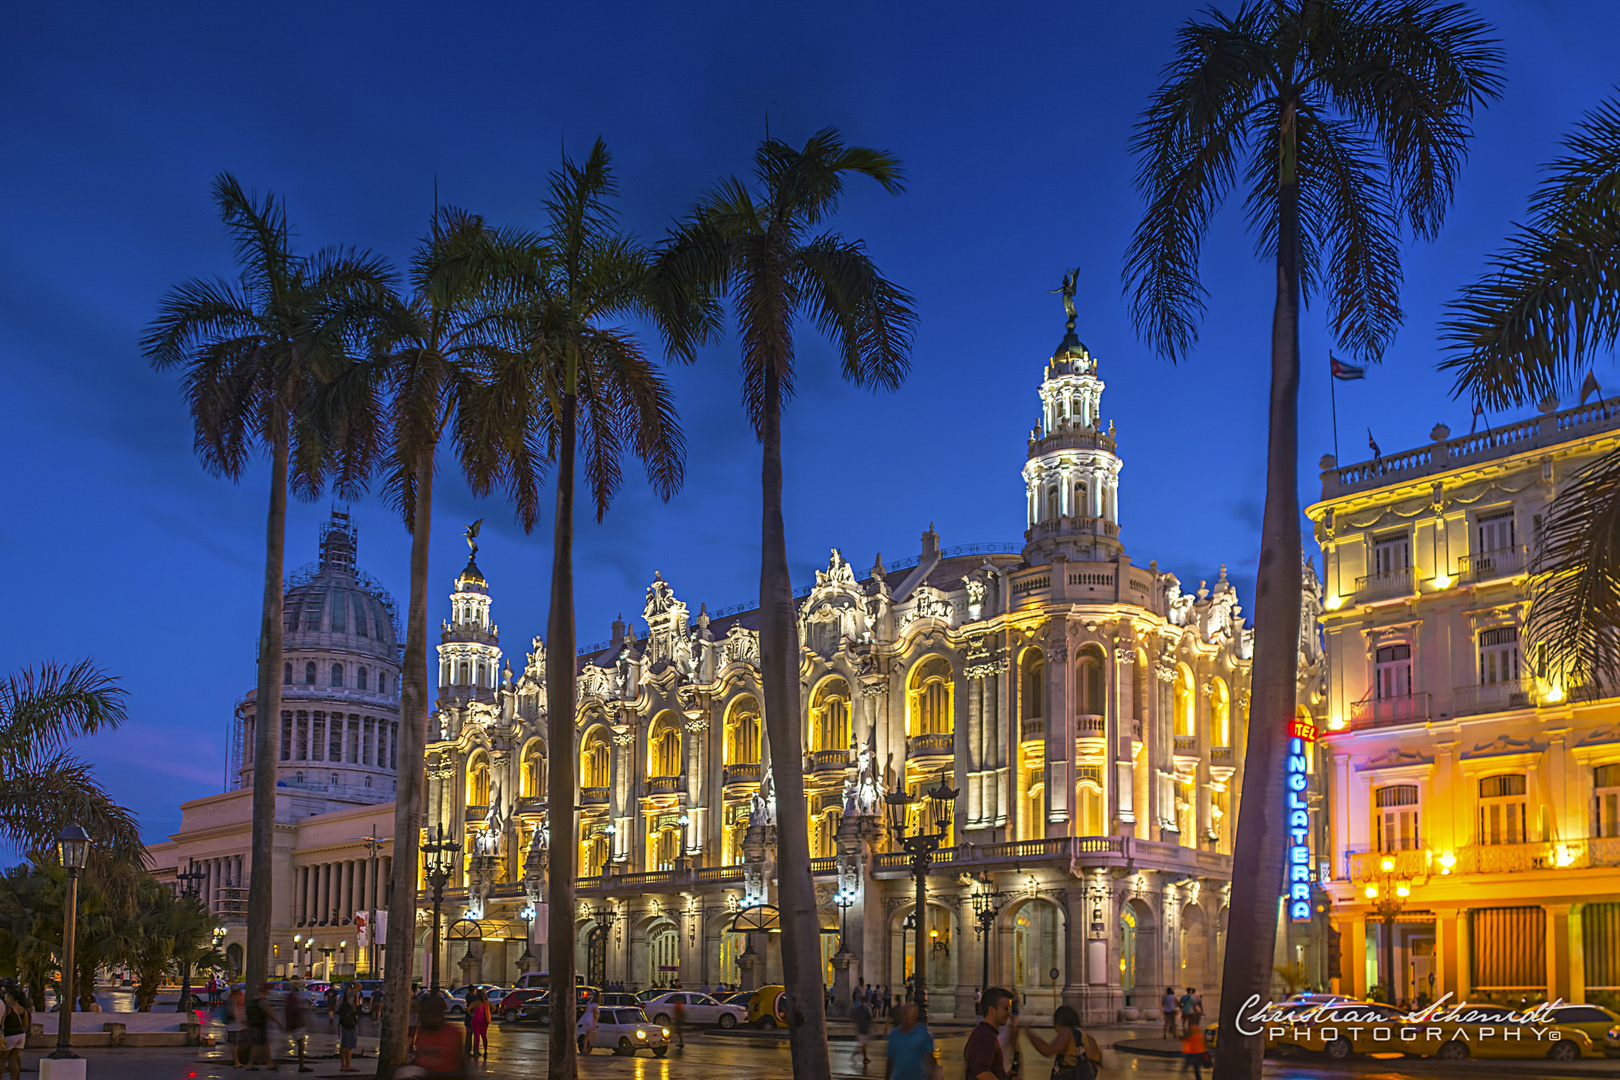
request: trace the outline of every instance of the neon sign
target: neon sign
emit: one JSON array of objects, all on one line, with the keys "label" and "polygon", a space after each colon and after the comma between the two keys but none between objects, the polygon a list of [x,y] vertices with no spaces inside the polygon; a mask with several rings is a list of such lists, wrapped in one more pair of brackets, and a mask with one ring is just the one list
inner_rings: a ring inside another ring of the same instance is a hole
[{"label": "neon sign", "polygon": [[1307,760],[1305,743],[1315,741],[1315,729],[1309,722],[1295,720],[1290,723],[1285,775],[1288,822],[1287,867],[1287,905],[1290,921],[1297,923],[1310,921],[1312,917],[1311,884],[1313,875],[1309,841],[1308,808],[1305,794],[1307,787]]}]

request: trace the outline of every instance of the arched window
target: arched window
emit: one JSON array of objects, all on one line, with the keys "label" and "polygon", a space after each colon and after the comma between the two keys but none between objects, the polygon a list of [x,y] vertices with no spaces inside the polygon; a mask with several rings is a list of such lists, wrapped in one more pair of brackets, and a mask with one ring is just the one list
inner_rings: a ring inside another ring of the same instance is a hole
[{"label": "arched window", "polygon": [[469,763],[467,773],[467,805],[481,807],[489,805],[490,789],[490,774],[488,758],[480,751]]},{"label": "arched window", "polygon": [[459,685],[471,685],[471,665],[464,661],[459,664],[458,676],[455,681]]},{"label": "arched window", "polygon": [[525,799],[535,799],[544,797],[545,760],[542,745],[537,739],[530,742],[523,752],[521,764],[521,797]]},{"label": "arched window", "polygon": [[825,680],[817,690],[811,706],[812,751],[847,750],[850,746],[850,706],[848,685],[841,677]]},{"label": "arched window", "polygon": [[1105,715],[1106,688],[1103,655],[1096,645],[1087,645],[1079,653],[1077,669],[1077,714],[1087,716],[1100,717]]},{"label": "arched window", "polygon": [[586,837],[581,846],[581,875],[585,877],[599,877],[611,856],[609,838],[600,831]]},{"label": "arched window", "polygon": [[943,657],[933,656],[915,667],[910,680],[908,728],[908,736],[929,734],[950,735],[954,733],[954,687],[950,665]]},{"label": "arched window", "polygon": [[356,687],[361,690],[368,690],[368,668],[361,666],[357,670]]},{"label": "arched window", "polygon": [[1045,735],[1044,721],[1046,714],[1046,701],[1047,691],[1044,653],[1038,648],[1029,648],[1022,653],[1020,669],[1020,716],[1022,723],[1021,739],[1041,738]]},{"label": "arched window", "polygon": [[289,685],[293,682],[292,667],[292,663],[284,663],[284,674],[283,683]]},{"label": "arched window", "polygon": [[653,722],[649,738],[649,777],[670,777],[679,776],[682,770],[681,745],[681,729],[671,714],[667,713]]},{"label": "arched window", "polygon": [[1177,666],[1174,684],[1174,733],[1178,735],[1191,736],[1196,734],[1194,703],[1194,688],[1192,671],[1184,663]]},{"label": "arched window", "polygon": [[1226,684],[1220,677],[1214,677],[1211,682],[1211,710],[1210,723],[1212,746],[1231,747],[1230,694]]},{"label": "arched window", "polygon": [[387,675],[383,673],[379,673],[377,679],[377,690],[379,694],[385,694],[387,691]]},{"label": "arched window", "polygon": [[487,685],[486,676],[486,665],[481,662],[476,665],[476,685],[482,687]]},{"label": "arched window", "polygon": [[610,783],[611,752],[606,740],[598,730],[588,738],[581,751],[581,786],[588,788],[607,788]]},{"label": "arched window", "polygon": [[1060,516],[1060,492],[1056,485],[1049,487],[1047,494],[1047,521],[1057,521]]},{"label": "arched window", "polygon": [[827,858],[837,855],[837,836],[842,820],[842,811],[838,808],[832,808],[812,819],[811,852],[813,858]]},{"label": "arched window", "polygon": [[760,713],[757,700],[751,695],[743,695],[734,700],[729,710],[724,739],[724,765],[760,764]]},{"label": "arched window", "polygon": [[1084,517],[1092,516],[1090,512],[1089,493],[1088,485],[1084,482],[1078,482],[1073,489],[1074,500],[1071,510],[1071,516]]},{"label": "arched window", "polygon": [[315,685],[317,681],[317,666],[315,662],[311,661],[306,663],[305,670],[305,681],[306,685]]},{"label": "arched window", "polygon": [[666,825],[654,830],[649,837],[648,852],[649,871],[668,871],[674,868],[676,858],[680,855],[680,828],[674,825]]},{"label": "arched window", "polygon": [[330,685],[337,687],[341,687],[345,685],[343,664],[335,663],[331,666],[330,677]]}]

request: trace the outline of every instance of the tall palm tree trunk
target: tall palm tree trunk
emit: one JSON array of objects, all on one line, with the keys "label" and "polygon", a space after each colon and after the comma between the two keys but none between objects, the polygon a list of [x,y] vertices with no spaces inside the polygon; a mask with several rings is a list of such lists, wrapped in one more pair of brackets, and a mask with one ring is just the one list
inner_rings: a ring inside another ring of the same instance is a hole
[{"label": "tall palm tree trunk", "polygon": [[273,897],[272,866],[275,827],[277,752],[280,723],[284,635],[283,618],[283,577],[289,447],[286,417],[276,417],[272,453],[271,487],[266,526],[266,550],[254,726],[253,813],[250,856],[245,977],[248,994],[256,994],[268,978]]},{"label": "tall palm tree trunk", "polygon": [[551,992],[548,1073],[549,1080],[575,1080],[577,1075],[574,986],[575,978],[574,921],[576,848],[574,834],[575,766],[574,740],[575,630],[573,602],[572,535],[578,410],[572,371],[561,400],[556,512],[546,664],[549,858],[547,887],[548,911],[548,966]]},{"label": "tall palm tree trunk", "polygon": [[1282,780],[1288,726],[1295,716],[1302,558],[1297,483],[1297,428],[1299,365],[1299,201],[1293,173],[1291,132],[1284,135],[1280,204],[1269,423],[1267,487],[1255,606],[1255,651],[1241,801],[1233,858],[1232,885],[1214,1074],[1216,1080],[1249,1080],[1260,1077],[1264,1038],[1239,1035],[1236,1020],[1252,997],[1263,1003],[1269,998],[1280,901],[1285,888],[1286,811]]},{"label": "tall palm tree trunk", "polygon": [[775,364],[767,364],[764,385],[762,494],[763,498],[760,595],[760,651],[765,710],[776,799],[778,901],[790,1052],[796,1080],[826,1080],[830,1077],[820,947],[820,927],[810,866],[800,727],[800,652],[786,552],[782,500],[780,376]]},{"label": "tall palm tree trunk", "polygon": [[430,447],[416,468],[416,498],[413,521],[405,653],[402,664],[400,757],[397,777],[385,961],[384,996],[377,1075],[385,1078],[406,1060],[410,991],[415,949],[417,884],[428,712],[427,617],[432,498],[435,453]]}]

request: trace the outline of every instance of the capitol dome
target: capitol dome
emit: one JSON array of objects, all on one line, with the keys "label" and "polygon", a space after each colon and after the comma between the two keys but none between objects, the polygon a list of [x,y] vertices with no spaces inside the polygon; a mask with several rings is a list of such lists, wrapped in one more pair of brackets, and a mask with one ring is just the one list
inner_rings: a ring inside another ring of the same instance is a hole
[{"label": "capitol dome", "polygon": [[[277,742],[277,787],[296,797],[296,813],[323,812],[334,804],[383,802],[393,797],[398,752],[400,652],[396,602],[384,588],[356,565],[357,533],[345,510],[335,509],[320,531],[320,559],[293,572],[284,593],[282,707]],[[239,786],[252,784],[256,692],[250,691],[240,707],[231,750]]]}]

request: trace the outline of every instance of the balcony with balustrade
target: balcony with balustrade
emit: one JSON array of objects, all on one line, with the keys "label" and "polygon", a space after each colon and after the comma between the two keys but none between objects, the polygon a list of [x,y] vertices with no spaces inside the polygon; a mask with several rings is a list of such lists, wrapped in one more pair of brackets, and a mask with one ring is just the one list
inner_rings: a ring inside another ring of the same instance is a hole
[{"label": "balcony with balustrade", "polygon": [[1022,720],[1020,724],[1020,741],[1035,741],[1044,740],[1046,733],[1046,723],[1043,717],[1030,717]]},{"label": "balcony with balustrade", "polygon": [[650,795],[676,794],[680,789],[683,777],[677,776],[657,776],[645,778],[645,794]]},{"label": "balcony with balustrade", "polygon": [[1526,547],[1518,546],[1462,556],[1458,561],[1458,578],[1464,582],[1477,583],[1510,578],[1524,571],[1528,560]]},{"label": "balcony with balustrade", "polygon": [[1535,704],[1533,683],[1528,680],[1516,680],[1493,683],[1467,685],[1453,689],[1453,712],[1455,716],[1470,716],[1532,708]]},{"label": "balcony with balustrade", "polygon": [[1349,728],[1354,729],[1374,728],[1405,724],[1427,722],[1432,716],[1432,696],[1426,692],[1417,692],[1410,695],[1380,698],[1370,695],[1352,704]]},{"label": "balcony with balustrade", "polygon": [[1386,876],[1411,880],[1423,880],[1438,870],[1433,853],[1426,849],[1419,848],[1389,852],[1359,852],[1347,854],[1349,880],[1356,883],[1377,881]]},{"label": "balcony with balustrade", "polygon": [[1414,568],[1409,567],[1400,569],[1384,571],[1356,578],[1355,600],[1359,603],[1412,595],[1415,591]]},{"label": "balcony with balustrade", "polygon": [[609,801],[609,788],[605,787],[582,787],[581,792],[581,804],[586,807],[601,806],[607,805]]},{"label": "balcony with balustrade", "polygon": [[1081,714],[1076,717],[1076,735],[1081,738],[1090,737],[1103,737],[1106,733],[1106,719],[1103,715]]},{"label": "balcony with balustrade", "polygon": [[755,763],[724,765],[722,776],[722,785],[728,785],[761,782],[763,769],[762,765]]},{"label": "balcony with balustrade", "polygon": [[931,733],[910,736],[907,740],[907,756],[911,759],[934,757],[951,757],[954,753],[954,739],[952,734]]},{"label": "balcony with balustrade", "polygon": [[848,767],[850,760],[850,751],[846,749],[814,750],[808,756],[809,771],[813,773],[832,772],[840,771]]}]

